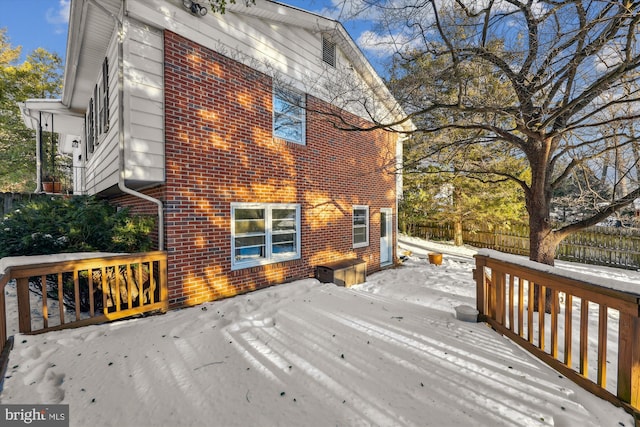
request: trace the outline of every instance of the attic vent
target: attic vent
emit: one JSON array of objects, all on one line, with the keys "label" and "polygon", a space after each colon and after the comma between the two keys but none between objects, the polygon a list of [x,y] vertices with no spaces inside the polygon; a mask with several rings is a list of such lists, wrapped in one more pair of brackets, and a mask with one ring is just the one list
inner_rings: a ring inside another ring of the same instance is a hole
[{"label": "attic vent", "polygon": [[336,66],[336,44],[323,36],[322,39],[322,49],[323,61],[328,64],[334,67]]}]

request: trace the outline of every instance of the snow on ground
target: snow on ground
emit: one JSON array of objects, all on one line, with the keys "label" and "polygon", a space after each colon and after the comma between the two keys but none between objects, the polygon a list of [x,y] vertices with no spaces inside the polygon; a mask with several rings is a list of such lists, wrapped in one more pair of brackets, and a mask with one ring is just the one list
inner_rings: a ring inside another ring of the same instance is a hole
[{"label": "snow on ground", "polygon": [[[401,247],[414,253],[403,266],[368,276],[367,283],[346,289],[310,279],[281,285],[248,294],[162,315],[33,336],[17,335],[0,401],[4,404],[25,403],[69,403],[72,426],[490,426],[634,426],[630,415],[585,391],[486,326],[456,320],[453,307],[463,304],[475,306],[475,286],[471,276],[473,250],[404,238]],[[440,250],[445,254],[442,267],[431,266],[423,259],[428,250]],[[638,272],[615,271],[635,281]]]}]

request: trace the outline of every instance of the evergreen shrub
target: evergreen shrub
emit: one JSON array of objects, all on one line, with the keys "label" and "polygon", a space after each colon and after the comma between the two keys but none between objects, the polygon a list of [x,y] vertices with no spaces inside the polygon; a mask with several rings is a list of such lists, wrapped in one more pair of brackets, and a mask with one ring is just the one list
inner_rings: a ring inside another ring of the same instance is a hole
[{"label": "evergreen shrub", "polygon": [[101,251],[108,252],[142,252],[150,250],[152,246],[150,234],[155,225],[155,217],[132,215],[128,209],[118,209],[104,201],[91,196],[76,196],[68,197],[52,196],[33,199],[20,204],[0,221],[0,257],[28,255],[40,255],[60,253]]}]

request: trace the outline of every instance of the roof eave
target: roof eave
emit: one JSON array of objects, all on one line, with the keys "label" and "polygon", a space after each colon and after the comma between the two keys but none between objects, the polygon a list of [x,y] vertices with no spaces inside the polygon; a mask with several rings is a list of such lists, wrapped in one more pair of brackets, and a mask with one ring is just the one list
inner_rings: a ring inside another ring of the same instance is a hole
[{"label": "roof eave", "polygon": [[70,105],[73,92],[75,85],[77,74],[78,59],[80,54],[82,44],[81,42],[86,13],[85,1],[71,1],[71,6],[67,39],[65,64],[63,80],[63,92],[61,100],[62,104],[66,106]]}]

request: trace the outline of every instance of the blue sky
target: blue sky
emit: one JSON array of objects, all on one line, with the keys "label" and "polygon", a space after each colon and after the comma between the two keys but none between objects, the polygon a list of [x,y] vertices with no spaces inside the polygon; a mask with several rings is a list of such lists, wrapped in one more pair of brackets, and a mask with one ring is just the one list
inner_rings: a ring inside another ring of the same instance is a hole
[{"label": "blue sky", "polygon": [[[70,0],[0,0],[0,28],[6,28],[9,41],[13,47],[22,46],[23,59],[27,54],[40,47],[64,57],[66,48],[66,40]],[[363,33],[371,26],[369,21],[361,20],[348,21],[344,18],[349,14],[348,1],[342,0],[280,0],[280,2],[311,11],[340,20],[352,37],[363,49],[365,42],[360,40]],[[376,61],[375,50],[363,50],[370,60]],[[208,1],[203,0],[202,4]]]},{"label": "blue sky", "polygon": [[0,0],[0,28],[6,28],[9,41],[13,47],[22,46],[23,57],[38,47],[42,47],[51,52],[57,53],[63,57],[66,49],[66,41],[69,0]]}]

